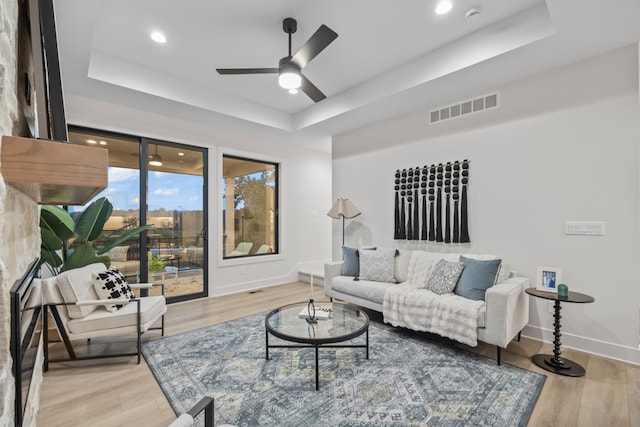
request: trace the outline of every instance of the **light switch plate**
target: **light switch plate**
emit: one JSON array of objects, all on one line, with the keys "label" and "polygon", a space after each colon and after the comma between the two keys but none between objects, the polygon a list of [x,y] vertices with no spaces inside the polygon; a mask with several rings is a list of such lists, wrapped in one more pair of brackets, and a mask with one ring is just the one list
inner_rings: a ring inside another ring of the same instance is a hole
[{"label": "light switch plate", "polygon": [[565,233],[568,235],[605,235],[605,221],[567,221],[565,224]]}]

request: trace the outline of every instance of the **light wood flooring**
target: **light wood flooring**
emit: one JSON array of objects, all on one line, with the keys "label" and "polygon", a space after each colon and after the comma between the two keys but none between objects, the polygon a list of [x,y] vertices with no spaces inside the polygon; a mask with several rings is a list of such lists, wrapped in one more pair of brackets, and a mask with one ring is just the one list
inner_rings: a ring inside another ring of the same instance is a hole
[{"label": "light wood flooring", "polygon": [[[41,391],[38,427],[70,426],[166,426],[175,419],[175,415],[144,359],[139,366],[132,357],[119,359],[102,359],[78,362],[54,363],[45,375]],[[514,341],[501,353],[504,362],[547,375],[547,379],[528,426],[640,426],[640,367],[571,350],[563,350],[563,356],[579,363],[587,369],[586,376],[579,378],[562,377],[540,369],[531,362],[530,356],[537,353],[552,353],[551,345],[523,338],[521,342]],[[309,284],[293,283],[263,289],[255,293],[244,293],[171,305],[166,316],[166,335],[172,335],[272,309],[285,304],[303,301],[309,296]],[[471,348],[457,344],[462,348],[495,358],[495,347],[481,343],[477,348]],[[92,351],[101,351],[100,343],[91,342]],[[148,332],[147,339],[157,336],[157,332]],[[54,351],[61,351],[64,347],[58,343]],[[316,297],[323,292],[320,287],[316,287]],[[111,351],[115,344],[108,344]],[[447,341],[441,345],[452,345]]]}]

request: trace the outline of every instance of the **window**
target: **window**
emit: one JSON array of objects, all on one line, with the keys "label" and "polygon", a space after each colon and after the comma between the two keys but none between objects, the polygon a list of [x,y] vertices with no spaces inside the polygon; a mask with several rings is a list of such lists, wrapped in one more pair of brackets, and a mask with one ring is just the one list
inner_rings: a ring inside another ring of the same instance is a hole
[{"label": "window", "polygon": [[278,164],[225,155],[223,156],[222,195],[223,222],[222,251],[224,259],[252,256],[260,256],[278,253],[277,205],[278,195]]}]

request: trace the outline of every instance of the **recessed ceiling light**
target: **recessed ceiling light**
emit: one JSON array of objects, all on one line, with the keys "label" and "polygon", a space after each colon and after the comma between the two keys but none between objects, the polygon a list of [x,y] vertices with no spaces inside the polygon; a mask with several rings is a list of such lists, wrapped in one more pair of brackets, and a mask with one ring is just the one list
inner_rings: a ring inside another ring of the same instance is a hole
[{"label": "recessed ceiling light", "polygon": [[298,93],[298,89],[296,88],[292,88],[287,91],[291,94],[295,94],[294,95]]},{"label": "recessed ceiling light", "polygon": [[158,31],[155,31],[151,33],[151,39],[156,42],[159,43],[164,43],[167,41],[166,36],[162,33]]},{"label": "recessed ceiling light", "polygon": [[97,141],[93,139],[90,139],[86,140],[87,143],[92,144],[96,144],[97,142]]},{"label": "recessed ceiling light", "polygon": [[178,152],[178,156],[183,156],[186,154],[183,152]]},{"label": "recessed ceiling light", "polygon": [[453,6],[452,2],[448,0],[440,0],[436,6],[435,12],[440,15],[450,12]]},{"label": "recessed ceiling light", "polygon": [[107,142],[103,140],[102,140],[98,143],[101,145],[107,145]]}]

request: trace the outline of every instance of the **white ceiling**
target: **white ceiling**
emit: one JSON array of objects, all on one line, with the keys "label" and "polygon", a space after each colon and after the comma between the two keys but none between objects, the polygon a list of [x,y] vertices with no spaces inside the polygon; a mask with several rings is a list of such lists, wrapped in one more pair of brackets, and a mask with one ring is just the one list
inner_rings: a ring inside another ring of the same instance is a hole
[{"label": "white ceiling", "polygon": [[[311,144],[328,140],[327,136],[338,134],[410,111],[456,101],[495,86],[620,47],[640,40],[640,0],[454,0],[454,9],[445,16],[434,15],[435,0],[325,0],[316,2],[295,0],[82,0],[55,0],[64,88],[70,94],[129,105],[146,105],[163,113],[221,126],[287,136],[288,140]],[[301,92],[293,96],[277,85],[277,75],[219,76],[215,68],[276,67],[279,59],[287,55],[288,39],[282,28],[282,19],[293,16],[298,22],[298,31],[292,36],[294,52],[324,23],[340,35],[302,71],[328,98],[316,104]],[[153,30],[161,30],[169,40],[162,46],[148,37]],[[465,13],[474,6],[482,12],[473,19],[465,19]]]}]

